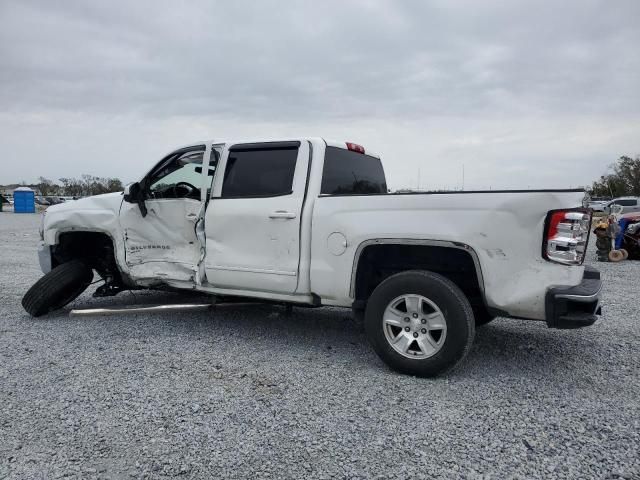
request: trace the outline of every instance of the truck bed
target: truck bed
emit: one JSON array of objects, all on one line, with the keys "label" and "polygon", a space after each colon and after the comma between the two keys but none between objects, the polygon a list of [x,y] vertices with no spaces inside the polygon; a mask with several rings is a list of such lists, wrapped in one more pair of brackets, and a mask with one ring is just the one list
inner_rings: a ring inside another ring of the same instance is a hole
[{"label": "truck bed", "polygon": [[401,239],[407,242],[442,242],[462,246],[475,256],[481,269],[481,280],[487,305],[512,316],[528,318],[543,319],[545,293],[550,285],[578,285],[583,275],[583,267],[571,267],[546,261],[541,254],[544,223],[548,212],[555,209],[581,207],[584,194],[582,189],[558,190],[521,190],[434,192],[423,193],[413,192],[376,195],[335,195],[321,196],[316,199],[313,212],[313,252],[326,251],[327,238],[334,232],[341,232],[347,238],[347,248],[343,255],[316,255],[312,257],[311,291],[344,307],[353,297],[353,270],[363,246],[373,239]]}]

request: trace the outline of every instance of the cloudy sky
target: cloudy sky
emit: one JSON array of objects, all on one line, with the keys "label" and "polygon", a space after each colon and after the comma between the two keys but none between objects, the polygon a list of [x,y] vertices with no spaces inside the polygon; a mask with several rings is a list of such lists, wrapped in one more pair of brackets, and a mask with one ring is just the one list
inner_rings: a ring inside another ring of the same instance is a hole
[{"label": "cloudy sky", "polygon": [[0,0],[0,145],[2,149],[0,183],[89,174],[136,180],[173,147],[204,139],[318,136],[356,142],[382,155],[391,187],[461,188],[463,164],[466,188],[548,188],[587,185],[620,155],[640,155],[640,1],[516,1],[238,1],[213,2]]}]

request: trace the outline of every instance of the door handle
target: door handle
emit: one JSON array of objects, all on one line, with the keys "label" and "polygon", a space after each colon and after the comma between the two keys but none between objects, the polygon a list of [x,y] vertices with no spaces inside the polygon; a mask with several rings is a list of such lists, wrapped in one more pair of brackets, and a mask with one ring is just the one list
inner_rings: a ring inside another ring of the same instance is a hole
[{"label": "door handle", "polygon": [[186,215],[186,219],[190,221],[193,221],[197,219],[198,215],[194,213],[190,213]]},{"label": "door handle", "polygon": [[288,219],[292,219],[296,218],[296,214],[293,212],[291,212],[280,210],[269,213],[269,218],[274,219],[279,218]]}]

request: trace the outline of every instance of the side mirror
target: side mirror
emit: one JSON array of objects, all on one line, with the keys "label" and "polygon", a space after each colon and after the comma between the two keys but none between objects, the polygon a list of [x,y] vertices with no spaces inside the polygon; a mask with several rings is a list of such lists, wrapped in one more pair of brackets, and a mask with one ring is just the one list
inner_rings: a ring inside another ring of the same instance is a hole
[{"label": "side mirror", "polygon": [[140,186],[138,182],[134,182],[125,186],[124,191],[124,201],[131,203],[138,203],[140,194]]},{"label": "side mirror", "polygon": [[127,185],[124,190],[124,201],[131,203],[136,203],[139,207],[143,218],[147,216],[147,209],[145,203],[142,187],[139,182],[134,182],[134,183]]}]

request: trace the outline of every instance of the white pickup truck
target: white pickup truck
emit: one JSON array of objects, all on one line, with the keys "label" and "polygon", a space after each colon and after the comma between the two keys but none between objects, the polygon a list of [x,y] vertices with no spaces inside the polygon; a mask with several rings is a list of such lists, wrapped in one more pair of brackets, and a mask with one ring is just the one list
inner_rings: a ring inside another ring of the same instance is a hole
[{"label": "white pickup truck", "polygon": [[363,318],[367,336],[378,355],[393,369],[414,375],[433,376],[451,368],[463,359],[472,344],[476,327],[498,316],[545,321],[551,328],[574,328],[593,324],[599,313],[600,276],[597,270],[582,266],[590,229],[591,211],[582,208],[582,190],[496,191],[413,193],[389,193],[380,158],[360,145],[327,141],[318,137],[279,141],[241,142],[201,142],[178,149],[159,161],[141,180],[128,186],[123,193],[107,194],[49,207],[42,218],[40,261],[44,276],[25,294],[22,304],[35,317],[66,305],[86,289],[96,271],[105,282],[93,295],[104,296],[135,288],[199,291],[222,297],[248,297],[287,304],[348,307]]}]

